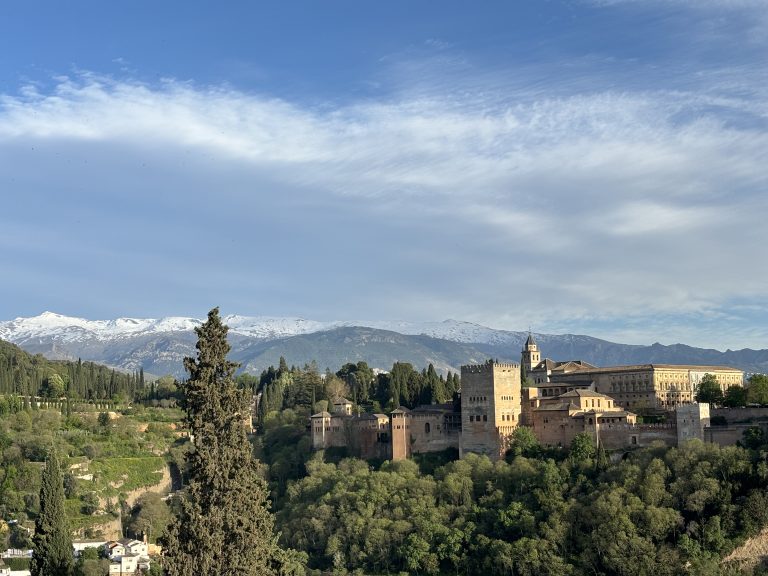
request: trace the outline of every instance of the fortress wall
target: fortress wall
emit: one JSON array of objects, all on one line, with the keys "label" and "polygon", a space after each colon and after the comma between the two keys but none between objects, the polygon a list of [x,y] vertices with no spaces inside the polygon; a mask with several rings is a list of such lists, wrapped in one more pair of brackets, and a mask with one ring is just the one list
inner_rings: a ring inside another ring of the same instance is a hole
[{"label": "fortress wall", "polygon": [[634,446],[647,447],[656,442],[661,442],[668,446],[677,446],[677,428],[673,425],[620,425],[601,424],[599,431],[599,440],[607,450],[621,449]]},{"label": "fortress wall", "polygon": [[749,428],[757,426],[763,429],[764,433],[768,435],[768,422],[756,422],[754,423],[730,424],[727,426],[714,426],[705,429],[704,434],[705,441],[717,444],[721,446],[733,446],[738,442],[743,441],[743,434]]},{"label": "fortress wall", "polygon": [[740,407],[736,408],[710,408],[710,418],[717,416],[724,417],[728,423],[742,422],[752,420],[756,421],[763,420],[768,420],[768,407]]},{"label": "fortress wall", "polygon": [[459,448],[460,431],[447,430],[444,421],[444,414],[440,412],[429,413],[413,412],[410,415],[410,448],[412,453],[419,453],[441,451],[450,448]]}]

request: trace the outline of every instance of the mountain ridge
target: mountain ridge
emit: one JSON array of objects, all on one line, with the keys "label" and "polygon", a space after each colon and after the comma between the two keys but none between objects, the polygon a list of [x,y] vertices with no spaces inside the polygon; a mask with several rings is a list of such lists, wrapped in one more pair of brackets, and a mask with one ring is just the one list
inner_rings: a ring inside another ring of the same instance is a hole
[{"label": "mountain ridge", "polygon": [[[337,370],[343,363],[363,360],[373,367],[388,370],[395,361],[410,362],[419,368],[432,363],[440,372],[455,371],[463,364],[483,361],[489,357],[516,362],[528,332],[497,330],[477,324],[455,320],[436,322],[376,321],[365,322],[337,321],[324,322],[298,318],[230,315],[222,318],[230,328],[231,357],[240,363],[245,371],[257,373],[284,356],[290,363],[301,364],[315,361],[319,368]],[[183,376],[182,359],[194,354],[195,335],[193,329],[203,321],[189,317],[168,317],[157,319],[120,318],[112,320],[90,320],[45,312],[38,316],[0,322],[0,338],[14,343],[32,353],[40,353],[51,359],[86,359],[129,370],[144,369],[147,373]],[[581,359],[600,366],[649,363],[729,365],[751,372],[768,372],[768,350],[728,350],[724,352],[678,344],[666,346],[656,343],[648,346],[615,343],[585,335],[534,334],[543,356],[558,360]]]}]

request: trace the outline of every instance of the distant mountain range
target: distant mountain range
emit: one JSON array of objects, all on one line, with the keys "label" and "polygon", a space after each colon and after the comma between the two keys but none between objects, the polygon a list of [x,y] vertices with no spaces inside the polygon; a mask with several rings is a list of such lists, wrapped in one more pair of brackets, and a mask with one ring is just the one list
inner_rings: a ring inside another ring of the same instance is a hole
[{"label": "distant mountain range", "polygon": [[[347,362],[365,361],[374,368],[389,369],[395,361],[409,362],[420,368],[432,363],[440,372],[457,371],[462,364],[481,362],[489,357],[518,362],[527,332],[496,330],[472,323],[450,320],[439,322],[321,322],[296,318],[250,317],[233,315],[222,318],[230,328],[231,358],[241,363],[245,371],[256,374],[270,365],[276,365],[282,355],[291,364],[302,365],[315,360],[320,371],[329,368],[334,371]],[[143,369],[147,374],[183,376],[182,358],[194,355],[195,334],[192,329],[203,320],[187,318],[88,320],[46,312],[39,316],[0,322],[0,338],[14,343],[31,353],[40,353],[51,359],[77,359],[90,360],[127,370]],[[737,367],[749,372],[768,372],[768,350],[717,351],[678,344],[666,346],[657,343],[649,346],[617,344],[588,336],[534,334],[543,356],[557,360],[580,359],[599,366],[646,363],[725,365]]]}]

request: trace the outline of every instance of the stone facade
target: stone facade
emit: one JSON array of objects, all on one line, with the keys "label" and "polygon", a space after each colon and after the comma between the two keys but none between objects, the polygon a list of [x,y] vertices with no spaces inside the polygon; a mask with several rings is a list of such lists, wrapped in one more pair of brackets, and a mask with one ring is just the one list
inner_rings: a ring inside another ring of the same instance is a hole
[{"label": "stone facade", "polygon": [[718,422],[705,429],[705,440],[720,445],[733,445],[744,440],[744,434],[748,429],[758,427],[768,438],[768,407],[747,407],[727,408],[723,407],[710,410],[712,421]]},{"label": "stone facade", "polygon": [[530,415],[530,425],[539,441],[546,445],[568,447],[576,435],[583,432],[589,432],[599,443],[601,427],[611,425],[625,427],[636,424],[636,415],[626,411],[615,405],[612,398],[590,390],[578,389],[569,391],[555,397],[529,397]]},{"label": "stone facade", "polygon": [[398,460],[410,458],[413,454],[440,451],[452,448],[459,449],[459,442],[461,434],[461,414],[458,405],[451,403],[434,405],[420,406],[412,410],[402,407],[392,412],[391,419],[392,441],[392,460]]},{"label": "stone facade", "polygon": [[390,417],[384,414],[363,414],[358,417],[344,411],[336,415],[324,411],[310,417],[310,431],[313,450],[319,450],[334,447],[345,447],[349,450],[350,454],[363,459],[388,459],[392,458],[390,443]]},{"label": "stone facade", "polygon": [[[468,453],[484,454],[495,460],[503,456],[511,435],[519,424],[531,427],[542,444],[567,447],[578,433],[587,432],[608,449],[648,445],[660,441],[672,446],[691,438],[706,439],[709,428],[709,406],[692,403],[696,388],[705,374],[714,374],[723,389],[743,383],[743,371],[728,367],[652,364],[599,368],[579,360],[563,362],[541,359],[535,340],[529,336],[522,350],[521,364],[489,361],[482,364],[461,366],[461,392],[453,403],[396,409],[389,416],[382,414],[352,415],[352,402],[342,399],[333,403],[334,414],[322,412],[310,418],[313,449],[346,446],[354,457],[398,460],[409,458],[415,454],[457,448],[462,457]],[[667,424],[637,424],[636,410],[644,408],[666,411],[669,415]],[[522,388],[521,365],[534,386]]]},{"label": "stone facade", "polygon": [[521,388],[519,364],[488,361],[484,364],[461,366],[461,423],[460,456],[469,452],[487,455],[495,460],[502,456],[508,438],[519,424],[521,415]]},{"label": "stone facade", "polygon": [[[635,410],[647,408],[671,410],[678,406],[693,403],[697,387],[706,373],[714,375],[724,392],[730,386],[743,386],[743,371],[725,366],[650,364],[604,367],[600,368],[579,360],[557,362],[545,358],[529,371],[529,376],[536,386],[549,391],[548,395],[557,396],[567,389],[590,387],[615,399],[617,404],[627,409]],[[522,352],[523,361],[539,350],[530,336]]]},{"label": "stone facade", "polygon": [[675,410],[675,419],[678,439],[678,443],[682,442],[689,439],[704,439],[704,430],[710,426],[710,408],[709,404],[692,403],[690,404],[677,406]]},{"label": "stone facade", "polygon": [[587,369],[555,376],[552,380],[561,383],[592,381],[596,390],[615,398],[617,403],[629,409],[653,408],[670,410],[678,406],[693,402],[697,387],[705,374],[711,374],[715,376],[724,392],[730,386],[743,386],[743,371],[729,367],[713,366],[646,364],[642,365],[619,366]]}]

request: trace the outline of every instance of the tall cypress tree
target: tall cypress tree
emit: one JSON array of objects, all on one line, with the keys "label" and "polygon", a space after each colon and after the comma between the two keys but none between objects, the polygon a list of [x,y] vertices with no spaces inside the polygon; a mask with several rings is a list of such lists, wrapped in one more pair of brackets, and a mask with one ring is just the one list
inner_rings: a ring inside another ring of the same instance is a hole
[{"label": "tall cypress tree", "polygon": [[233,376],[238,364],[226,360],[230,347],[226,341],[227,327],[221,323],[218,307],[209,312],[207,322],[195,329],[198,336],[196,359],[185,358],[185,367],[190,376],[183,387],[187,420],[193,439],[194,448],[188,456],[190,476],[187,492],[182,498],[179,514],[169,528],[165,546],[166,573],[170,576],[197,576],[201,574],[215,574],[219,576],[249,576],[274,574],[276,539],[273,533],[274,519],[269,510],[267,486],[258,473],[243,423],[250,413],[246,396],[236,385]]},{"label": "tall cypress tree", "polygon": [[72,542],[64,507],[64,497],[63,478],[58,458],[54,449],[50,449],[41,478],[40,499],[40,512],[35,523],[35,534],[33,538],[33,547],[34,551],[31,566],[31,576],[68,576],[72,573],[73,565],[73,553]]}]

